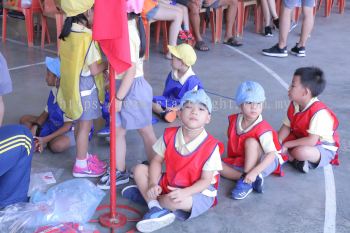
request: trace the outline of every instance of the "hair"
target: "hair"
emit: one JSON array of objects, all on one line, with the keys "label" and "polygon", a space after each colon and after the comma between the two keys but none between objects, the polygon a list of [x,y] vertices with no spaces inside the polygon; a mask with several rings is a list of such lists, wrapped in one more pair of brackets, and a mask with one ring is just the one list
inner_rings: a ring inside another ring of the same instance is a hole
[{"label": "hair", "polygon": [[87,24],[88,22],[88,20],[84,14],[85,13],[81,13],[81,14],[76,15],[78,16],[68,17],[66,18],[61,32],[59,36],[59,39],[65,40],[66,37],[68,37],[71,31],[72,24],[74,23],[78,23]]},{"label": "hair", "polygon": [[132,19],[137,18],[137,28],[139,33],[140,41],[140,45],[139,58],[141,58],[145,55],[146,43],[146,35],[145,30],[142,19],[140,14],[130,13],[128,13],[128,19]]},{"label": "hair", "polygon": [[303,87],[308,88],[311,92],[312,97],[316,97],[320,95],[324,90],[326,85],[326,80],[325,80],[323,71],[320,68],[316,67],[300,67],[302,68],[298,68],[294,73],[294,76],[300,76],[300,81]]}]

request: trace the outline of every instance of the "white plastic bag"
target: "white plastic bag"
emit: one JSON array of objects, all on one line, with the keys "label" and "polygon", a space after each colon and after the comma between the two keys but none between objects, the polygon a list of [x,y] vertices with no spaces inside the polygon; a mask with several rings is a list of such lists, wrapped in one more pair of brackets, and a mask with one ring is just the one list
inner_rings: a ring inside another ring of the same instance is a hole
[{"label": "white plastic bag", "polygon": [[31,198],[31,203],[21,203],[9,206],[2,211],[0,211],[0,232],[17,233],[26,232],[30,229],[34,229],[39,226],[55,224],[67,222],[81,223],[82,224],[87,223],[91,218],[105,195],[103,191],[96,187],[93,183],[86,179],[72,179],[59,184],[52,187],[45,193],[38,191],[34,192]]}]

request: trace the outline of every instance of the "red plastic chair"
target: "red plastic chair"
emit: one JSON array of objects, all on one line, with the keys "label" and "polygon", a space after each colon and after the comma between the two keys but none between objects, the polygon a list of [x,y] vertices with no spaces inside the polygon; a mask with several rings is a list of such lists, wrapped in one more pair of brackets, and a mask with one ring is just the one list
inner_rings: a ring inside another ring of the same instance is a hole
[{"label": "red plastic chair", "polygon": [[[254,7],[254,17],[255,29],[256,33],[260,33],[262,29],[262,12],[261,7],[257,0],[239,0],[238,3],[236,26],[237,30],[236,29],[235,35],[239,37],[243,37],[243,29],[247,22],[249,11],[249,7]],[[233,30],[234,31],[235,27]]]},{"label": "red plastic chair", "polygon": [[22,8],[21,5],[21,0],[3,0],[3,15],[2,36],[2,42],[5,42],[6,40],[7,24],[7,20],[8,10],[12,10],[21,12],[24,14],[25,18],[26,29],[27,33],[28,47],[32,47],[33,45],[33,35],[34,31],[33,18],[33,14],[36,13],[41,13],[41,9],[39,4],[39,0],[32,0],[32,5],[28,8]]},{"label": "red plastic chair", "polygon": [[62,11],[57,7],[55,1],[53,0],[41,0],[39,1],[42,11],[41,19],[42,25],[41,46],[43,49],[45,44],[45,39],[47,39],[48,43],[51,43],[50,38],[50,37],[47,25],[47,18],[52,18],[56,20],[56,31],[57,49],[58,52],[59,48],[59,40],[58,38],[61,32],[63,25],[63,21],[64,15]]},{"label": "red plastic chair", "polygon": [[155,23],[156,24],[156,28],[155,32],[156,36],[156,44],[160,43],[159,42],[160,30],[162,27],[163,37],[163,51],[165,55],[168,51],[167,44],[168,46],[168,32],[167,21],[157,21],[153,20],[147,21],[149,20],[144,20],[143,22],[145,27],[146,37],[146,49],[145,53],[144,60],[148,60],[149,59],[150,41],[150,27],[152,23]]}]

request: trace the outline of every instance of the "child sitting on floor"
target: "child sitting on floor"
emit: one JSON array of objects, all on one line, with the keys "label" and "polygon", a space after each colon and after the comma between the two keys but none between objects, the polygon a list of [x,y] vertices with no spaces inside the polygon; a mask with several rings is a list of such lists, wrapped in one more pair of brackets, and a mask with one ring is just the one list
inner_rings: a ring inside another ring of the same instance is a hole
[{"label": "child sitting on floor", "polygon": [[233,199],[243,199],[253,190],[259,193],[263,191],[264,178],[279,168],[284,161],[279,153],[280,147],[276,131],[271,127],[267,121],[263,120],[262,115],[263,104],[265,100],[265,95],[263,87],[258,83],[251,81],[246,81],[241,84],[237,90],[235,99],[237,104],[240,108],[241,112],[229,116],[228,139],[228,157],[223,159],[223,169],[220,174],[226,178],[233,180],[238,180],[235,187],[231,193]]},{"label": "child sitting on floor", "polygon": [[73,124],[72,120],[66,117],[64,113],[58,105],[56,95],[57,97],[57,89],[60,83],[60,63],[59,58],[46,57],[45,61],[47,69],[46,80],[48,86],[52,87],[47,102],[44,112],[42,112],[40,116],[26,115],[22,116],[19,123],[24,125],[31,130],[33,136],[35,136],[35,149],[41,153],[45,144],[50,150],[55,153],[63,152],[70,147],[75,145],[74,132],[72,128]]},{"label": "child sitting on floor", "polygon": [[194,90],[202,89],[203,87],[201,82],[192,69],[192,65],[194,65],[196,61],[197,57],[195,52],[191,46],[187,44],[181,44],[176,46],[168,46],[169,50],[172,55],[172,62],[171,60],[172,71],[169,73],[165,83],[165,87],[162,96],[153,96],[153,102],[152,109],[154,113],[158,114],[162,119],[168,122],[173,122],[176,118],[176,112],[181,99],[187,91]]},{"label": "child sitting on floor", "polygon": [[337,117],[324,103],[318,100],[317,96],[322,93],[326,85],[326,81],[324,77],[323,71],[315,67],[302,67],[295,71],[292,83],[289,89],[288,95],[291,101],[287,113],[287,115],[279,132],[279,137],[282,142],[282,150],[289,154],[289,159],[297,170],[306,173],[312,168],[324,167],[330,163],[335,165],[339,165],[337,153],[340,145],[339,135],[336,130],[339,124]]},{"label": "child sitting on floor", "polygon": [[[207,133],[204,127],[210,122],[212,109],[212,104],[210,99],[202,89],[197,91],[190,91],[185,94],[180,103],[179,117],[182,122],[182,126],[165,129],[163,136],[152,146],[156,154],[149,166],[141,164],[136,166],[134,174],[134,179],[137,185],[128,186],[122,190],[122,196],[131,200],[146,204],[147,203],[149,210],[144,216],[142,220],[137,223],[137,229],[141,232],[151,232],[164,227],[170,224],[175,220],[175,216],[183,220],[196,217],[204,213],[217,203],[217,191],[219,178],[218,171],[222,169],[220,154],[221,143],[211,135]],[[164,161],[166,170],[163,174],[162,172],[162,165]]]}]

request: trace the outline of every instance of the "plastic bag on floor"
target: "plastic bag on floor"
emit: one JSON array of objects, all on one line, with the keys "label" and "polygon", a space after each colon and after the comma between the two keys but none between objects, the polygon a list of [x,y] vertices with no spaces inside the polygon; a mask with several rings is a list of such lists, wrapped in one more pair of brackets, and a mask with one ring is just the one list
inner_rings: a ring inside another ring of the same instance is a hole
[{"label": "plastic bag on floor", "polygon": [[97,207],[103,198],[105,193],[99,189],[91,182],[85,179],[72,179],[52,187],[45,193],[37,191],[32,194],[31,203],[21,203],[9,206],[2,211],[0,211],[0,232],[25,232],[26,229],[32,229],[40,226],[56,224],[65,222],[86,223],[90,220],[96,210]]},{"label": "plastic bag on floor", "polygon": [[45,192],[59,180],[62,175],[64,171],[64,169],[60,168],[59,169],[55,168],[32,168],[30,179],[30,183],[28,192],[28,196],[32,196],[33,191],[38,191]]}]

